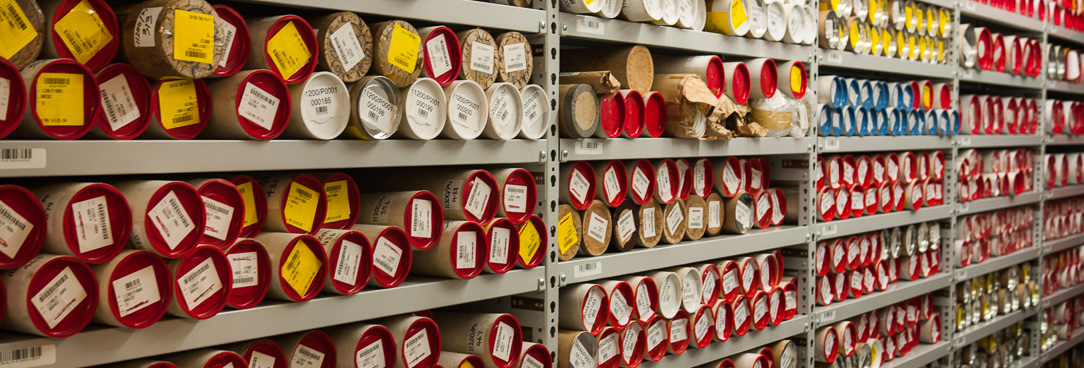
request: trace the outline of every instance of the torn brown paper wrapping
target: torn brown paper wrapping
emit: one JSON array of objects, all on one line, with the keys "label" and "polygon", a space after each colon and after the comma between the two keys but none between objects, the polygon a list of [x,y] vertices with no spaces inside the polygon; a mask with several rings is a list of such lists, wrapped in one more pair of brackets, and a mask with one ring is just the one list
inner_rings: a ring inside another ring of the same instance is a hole
[{"label": "torn brown paper wrapping", "polygon": [[712,111],[719,102],[703,80],[693,74],[660,74],[655,76],[652,88],[662,94],[666,102],[667,110],[667,123],[664,133],[669,136],[681,138],[701,138],[705,133],[706,125],[710,124],[710,119],[719,119],[719,114],[712,114]]},{"label": "torn brown paper wrapping", "polygon": [[609,71],[588,71],[584,72],[563,72],[559,74],[560,84],[586,84],[591,86],[597,94],[607,94],[619,90],[622,86],[619,80]]}]

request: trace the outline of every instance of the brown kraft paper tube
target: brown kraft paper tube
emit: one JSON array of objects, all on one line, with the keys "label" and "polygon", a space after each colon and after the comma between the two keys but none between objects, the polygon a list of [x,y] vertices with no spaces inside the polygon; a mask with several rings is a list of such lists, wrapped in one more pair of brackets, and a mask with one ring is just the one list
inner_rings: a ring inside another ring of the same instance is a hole
[{"label": "brown kraft paper tube", "polygon": [[[221,38],[225,32],[222,25],[213,24],[217,13],[210,4],[202,0],[150,0],[138,4],[129,9],[127,18],[122,27],[122,52],[118,54],[128,61],[143,74],[153,79],[173,76],[198,79],[210,76],[219,63],[222,54],[216,51],[214,46],[225,41]],[[195,18],[207,18],[213,34],[211,44],[200,47],[178,47],[173,43],[180,33],[192,32],[188,37],[204,42],[207,35],[202,28],[206,26],[205,19],[191,20]],[[178,23],[176,16],[178,10],[196,14]],[[184,57],[180,60],[175,57],[178,50],[183,52]]]},{"label": "brown kraft paper tube", "polygon": [[496,69],[500,66],[496,65],[497,49],[497,42],[488,32],[480,28],[457,32],[456,35],[460,42],[461,58],[460,79],[472,80],[479,84],[483,89],[488,89],[495,81],[497,77]]},{"label": "brown kraft paper tube", "polygon": [[511,83],[520,89],[526,86],[530,81],[533,70],[533,58],[531,45],[523,34],[516,32],[506,32],[496,37],[497,50],[496,65],[497,72],[496,79],[499,82],[507,82]]},{"label": "brown kraft paper tube", "polygon": [[588,208],[584,210],[581,216],[582,223],[581,227],[583,236],[582,241],[583,245],[578,252],[583,255],[594,256],[602,255],[610,242],[612,221],[608,207],[601,201],[596,199],[592,201]]},{"label": "brown kraft paper tube", "polygon": [[684,201],[676,198],[673,202],[665,206],[663,213],[664,218],[663,221],[663,241],[669,244],[678,244],[684,237],[687,226],[687,209]]},{"label": "brown kraft paper tube", "polygon": [[357,14],[350,12],[337,12],[307,19],[311,26],[318,31],[316,35],[320,57],[318,58],[317,69],[323,71],[329,71],[340,77],[346,84],[355,82],[368,73],[372,63],[373,47],[373,36],[368,26]]},{"label": "brown kraft paper tube", "polygon": [[712,192],[705,200],[705,213],[706,233],[710,236],[718,235],[722,230],[722,224],[724,215],[723,206],[723,197],[716,192]]},{"label": "brown kraft paper tube", "polygon": [[[417,79],[421,72],[423,60],[422,53],[418,52],[421,44],[421,39],[414,27],[405,21],[399,20],[392,20],[384,22],[373,24],[371,30],[376,43],[373,50],[375,64],[371,64],[371,74],[376,74],[390,78],[399,88],[404,88],[410,85]],[[397,60],[394,64],[388,59]],[[401,46],[393,48],[392,45]]]},{"label": "brown kraft paper tube", "polygon": [[578,331],[558,330],[558,349],[557,368],[572,368],[597,366],[597,357],[598,343],[596,338],[587,332]]},{"label": "brown kraft paper tube", "polygon": [[685,240],[698,240],[704,236],[707,229],[707,202],[706,200],[692,193],[685,201],[686,213],[686,223]]},{"label": "brown kraft paper tube", "polygon": [[578,212],[570,205],[563,204],[558,206],[558,216],[559,220],[558,229],[558,233],[559,259],[563,261],[571,260],[578,254],[582,237],[581,218]]},{"label": "brown kraft paper tube", "polygon": [[600,124],[601,119],[599,101],[594,89],[586,84],[562,84],[559,88],[559,129],[561,136],[571,138],[588,138],[593,137]]},{"label": "brown kraft paper tube", "polygon": [[626,46],[572,50],[566,50],[562,52],[561,70],[576,71],[584,71],[607,70],[611,71],[624,87],[637,90],[642,93],[648,92],[651,88],[655,72],[651,54],[647,47],[640,45]]},{"label": "brown kraft paper tube", "polygon": [[14,38],[17,36],[22,41],[26,42],[21,45],[16,45],[18,49],[8,51],[15,51],[10,55],[4,55],[17,69],[21,69],[38,58],[43,48],[44,43],[46,20],[44,15],[37,1],[33,0],[14,0],[15,4],[27,23],[25,30],[21,30],[19,35],[5,35],[5,38],[10,37]]}]

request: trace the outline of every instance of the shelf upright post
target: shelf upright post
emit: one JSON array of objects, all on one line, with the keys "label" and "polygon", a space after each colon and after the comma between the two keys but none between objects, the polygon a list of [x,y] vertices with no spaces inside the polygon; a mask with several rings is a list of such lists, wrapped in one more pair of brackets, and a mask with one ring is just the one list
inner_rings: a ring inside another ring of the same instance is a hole
[{"label": "shelf upright post", "polygon": [[[800,211],[799,225],[808,227],[805,265],[799,272],[798,282],[799,302],[799,313],[806,318],[804,341],[795,342],[805,348],[801,350],[799,368],[815,368],[814,354],[809,353],[815,351],[815,332],[816,324],[814,311],[815,301],[815,269],[816,246],[819,236],[814,227],[816,208],[814,201],[816,191],[814,179],[817,168],[817,159],[821,143],[817,123],[819,119],[819,110],[817,106],[817,82],[822,57],[819,51],[819,43],[814,41],[807,59],[808,82],[807,95],[805,99],[813,102],[810,114],[811,120],[809,133],[813,136],[812,144],[807,147],[806,155],[807,165],[806,176],[799,188]],[[808,0],[814,8],[818,6],[818,0]]]},{"label": "shelf upright post", "polygon": [[559,9],[558,0],[534,0],[534,8],[545,10],[545,20],[538,25],[541,39],[533,42],[534,48],[535,68],[532,80],[543,87],[549,99],[549,105],[552,112],[545,137],[547,150],[539,153],[539,160],[543,168],[540,189],[540,214],[547,225],[549,243],[543,263],[546,271],[544,279],[540,281],[544,296],[544,322],[541,342],[548,348],[555,362],[557,358],[558,289],[564,283],[557,267],[557,202],[558,194],[557,177],[559,173],[559,140],[556,123],[558,117],[557,108],[560,37],[558,25]]}]

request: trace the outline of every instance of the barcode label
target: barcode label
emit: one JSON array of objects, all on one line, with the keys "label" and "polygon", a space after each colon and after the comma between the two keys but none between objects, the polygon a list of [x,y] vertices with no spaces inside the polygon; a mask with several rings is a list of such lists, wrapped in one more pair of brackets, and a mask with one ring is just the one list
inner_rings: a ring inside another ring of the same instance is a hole
[{"label": "barcode label", "polygon": [[0,169],[33,169],[46,167],[46,148],[4,148],[0,150]]},{"label": "barcode label", "polygon": [[524,213],[527,208],[527,186],[511,184],[506,184],[504,187],[504,198],[503,203],[507,212],[518,213]]},{"label": "barcode label", "polygon": [[206,196],[202,197],[206,213],[204,234],[220,240],[226,240],[232,223],[234,210],[232,206],[223,203]]},{"label": "barcode label", "polygon": [[352,70],[366,55],[355,31],[353,23],[347,23],[331,34],[330,37],[338,58],[342,62],[344,70]]},{"label": "barcode label", "polygon": [[55,345],[50,344],[48,345],[20,348],[10,350],[0,351],[0,367],[9,368],[24,368],[44,366],[55,364],[56,360],[56,352]]},{"label": "barcode label", "polygon": [[359,102],[359,106],[363,105],[367,110],[367,119],[363,119],[366,126],[379,132],[392,132],[392,112],[395,107],[388,101],[386,93],[378,87],[374,85],[364,89]]},{"label": "barcode label", "polygon": [[138,118],[140,113],[131,89],[124,75],[119,75],[100,85],[101,103],[110,124],[110,128],[114,131],[120,130]]},{"label": "barcode label", "polygon": [[259,285],[256,279],[259,270],[258,259],[258,253],[254,252],[247,252],[245,253],[239,253],[229,254],[228,257],[231,267],[233,276],[233,288],[235,289]]},{"label": "barcode label", "polygon": [[248,83],[245,87],[242,99],[238,103],[238,114],[265,129],[270,131],[272,129],[277,112],[280,99],[274,96],[252,83]]},{"label": "barcode label", "polygon": [[574,150],[576,154],[583,155],[599,155],[603,153],[600,139],[580,139],[576,141]]},{"label": "barcode label", "polygon": [[396,272],[399,266],[400,259],[403,251],[384,237],[378,239],[377,244],[374,250],[373,257],[374,265],[388,276],[396,276]]},{"label": "barcode label", "polygon": [[328,110],[328,107],[326,106],[319,106],[315,108],[316,113],[319,114],[326,114]]},{"label": "barcode label", "polygon": [[237,33],[237,27],[219,17],[215,18],[216,27],[219,27],[223,30],[222,43],[219,47],[223,47],[220,60],[217,66],[222,68],[226,67],[229,60],[229,55],[232,50],[234,39]]},{"label": "barcode label", "polygon": [[112,230],[110,222],[108,205],[105,196],[99,196],[94,198],[71,204],[71,209],[75,227],[79,251],[85,253],[113,244]]},{"label": "barcode label", "polygon": [[355,286],[358,282],[357,278],[363,251],[361,245],[349,241],[344,239],[340,248],[339,255],[333,276],[334,280],[341,282],[348,285]]},{"label": "barcode label", "polygon": [[164,239],[171,250],[176,249],[180,242],[184,240],[189,233],[195,229],[195,225],[181,204],[179,199],[175,192],[171,191],[147,213],[147,215],[163,239]]},{"label": "barcode label", "polygon": [[471,49],[471,62],[470,67],[472,70],[484,73],[493,73],[495,50],[493,46],[479,42],[472,42]]},{"label": "barcode label", "polygon": [[503,46],[504,65],[506,73],[511,73],[520,71],[526,69],[526,61],[527,55],[526,44],[521,43],[512,44]]},{"label": "barcode label", "polygon": [[325,356],[325,354],[317,350],[304,345],[299,344],[294,352],[290,366],[292,368],[317,368],[321,367]]},{"label": "barcode label", "polygon": [[31,301],[37,311],[51,329],[55,327],[69,315],[87,296],[86,292],[69,266],[53,278],[47,287],[35,294]]},{"label": "barcode label", "polygon": [[5,17],[9,25],[20,30],[25,30],[28,28],[28,24],[24,21],[22,17],[16,16],[9,16],[12,15],[22,13],[22,11],[16,7],[15,3],[14,2],[6,4],[5,9],[8,16]]},{"label": "barcode label", "polygon": [[35,226],[20,215],[12,208],[2,201],[0,201],[0,252],[12,259],[15,257],[33,228]]},{"label": "barcode label", "polygon": [[465,231],[457,233],[456,264],[456,269],[472,269],[476,266],[477,244],[477,233],[473,231]]},{"label": "barcode label", "polygon": [[112,287],[116,297],[117,310],[118,314],[122,317],[126,316],[152,305],[160,301],[160,295],[155,271],[153,267],[147,265],[147,267],[117,279],[112,282]]},{"label": "barcode label", "polygon": [[575,266],[574,271],[574,277],[578,278],[590,276],[597,275],[602,273],[602,266],[601,262],[591,262]]},{"label": "barcode label", "polygon": [[193,309],[197,307],[207,300],[223,287],[219,278],[217,270],[212,259],[208,258],[186,273],[180,279],[178,285],[181,289],[182,295],[184,297],[185,305],[188,309]]},{"label": "barcode label", "polygon": [[595,34],[600,35],[604,35],[605,33],[604,27],[598,19],[590,17],[580,17],[577,21],[577,29],[579,32]]}]

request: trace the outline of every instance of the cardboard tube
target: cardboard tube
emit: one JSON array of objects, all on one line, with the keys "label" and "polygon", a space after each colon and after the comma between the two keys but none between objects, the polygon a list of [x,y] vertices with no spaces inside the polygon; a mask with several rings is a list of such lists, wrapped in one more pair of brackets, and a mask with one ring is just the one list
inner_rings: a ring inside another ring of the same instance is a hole
[{"label": "cardboard tube", "polygon": [[487,89],[495,82],[497,75],[497,68],[496,61],[498,53],[496,40],[487,32],[479,28],[457,32],[461,57],[460,78],[477,82],[483,89]]},{"label": "cardboard tube", "polygon": [[547,253],[548,238],[545,225],[539,216],[531,214],[524,223],[519,225],[518,229],[519,243],[519,257],[517,263],[517,267],[522,268],[533,268],[539,266]]},{"label": "cardboard tube", "polygon": [[345,295],[352,295],[358,293],[367,285],[372,269],[372,246],[368,240],[362,233],[352,230],[322,229],[314,235],[322,244],[327,256],[326,273],[326,279],[322,289],[327,292]]},{"label": "cardboard tube", "polygon": [[[371,73],[388,78],[399,88],[407,87],[419,76],[422,68],[423,56],[420,52],[421,40],[415,28],[410,24],[402,20],[392,20],[371,25],[373,37],[376,43],[373,49],[375,62],[371,66]],[[397,47],[393,50],[393,45]]]},{"label": "cardboard tube", "polygon": [[[182,182],[156,181],[130,181],[119,183],[115,186],[130,202],[132,218],[131,247],[155,252],[167,258],[177,258],[188,254],[191,249],[196,246],[201,237],[205,222],[205,216],[202,199],[198,192],[189,184]],[[152,224],[149,220],[153,217],[163,221]],[[166,227],[164,232],[161,224]]]},{"label": "cardboard tube", "polygon": [[549,117],[551,112],[549,104],[545,103],[546,99],[545,94],[541,87],[535,84],[529,84],[521,89],[521,101],[523,104],[523,122],[519,137],[520,138],[533,140],[540,139],[548,129]]},{"label": "cardboard tube", "polygon": [[271,264],[270,257],[265,246],[255,239],[243,238],[226,248],[225,253],[233,273],[232,278],[233,282],[229,292],[227,303],[230,307],[237,309],[245,309],[253,307],[262,302],[266,295],[270,286],[271,272]]},{"label": "cardboard tube", "polygon": [[[317,54],[320,47],[312,26],[303,19],[295,15],[281,15],[269,17],[245,20],[249,27],[250,39],[251,43],[245,69],[268,69],[287,83],[292,84],[301,82],[307,79],[314,71],[320,58]],[[283,43],[271,42],[283,38],[291,40],[293,48],[285,49],[279,48]],[[218,63],[217,57],[214,66]]]},{"label": "cardboard tube", "polygon": [[629,183],[629,189],[627,192],[630,200],[638,204],[644,204],[652,200],[655,193],[656,180],[654,167],[650,161],[644,160],[638,160],[632,162],[626,163],[626,170],[628,173],[627,183]]},{"label": "cardboard tube", "polygon": [[379,180],[371,180],[359,184],[363,190],[391,190],[420,189],[429,190],[441,200],[445,219],[473,221],[483,223],[489,222],[495,215],[499,200],[496,181],[488,171],[473,169],[435,169],[422,176],[381,175]]},{"label": "cardboard tube", "polygon": [[695,74],[705,81],[709,88],[716,97],[720,97],[722,94],[727,81],[724,65],[722,61],[718,56],[710,55],[682,57],[660,55],[654,57],[655,73],[666,74]]},{"label": "cardboard tube", "polygon": [[603,254],[610,242],[613,220],[610,216],[609,210],[603,202],[598,200],[593,200],[590,204],[583,212],[581,216],[583,222],[580,227],[582,230],[583,236],[582,240],[583,246],[578,250],[581,255],[596,256]]},{"label": "cardboard tube", "polygon": [[402,228],[408,235],[413,246],[420,250],[430,249],[439,241],[442,231],[439,226],[444,222],[443,211],[436,197],[431,192],[423,190],[416,191],[386,192],[367,193],[361,197],[357,220],[361,224],[390,225]]},{"label": "cardboard tube", "polygon": [[815,362],[831,363],[835,361],[838,354],[838,334],[836,329],[832,326],[828,326],[820,329],[815,333]]},{"label": "cardboard tube", "polygon": [[716,192],[712,192],[705,200],[706,234],[712,236],[718,235],[722,230],[723,217],[725,214],[723,210],[723,197]]},{"label": "cardboard tube", "polygon": [[283,349],[287,361],[296,364],[300,363],[318,368],[331,368],[335,366],[337,352],[335,348],[335,344],[325,332],[317,330],[306,332],[301,332],[277,337],[273,338]]},{"label": "cardboard tube", "polygon": [[[438,312],[433,314],[440,332],[442,342],[441,349],[467,354],[474,354],[483,360],[487,366],[500,367],[511,367],[518,359],[521,353],[523,339],[518,321],[511,314],[487,313],[470,313]],[[480,342],[481,346],[475,345]]]},{"label": "cardboard tube", "polygon": [[571,71],[610,70],[623,86],[637,90],[642,93],[646,93],[651,87],[653,79],[655,73],[650,51],[644,46],[640,45],[605,48],[597,48],[577,50],[565,50],[563,53],[561,69]]},{"label": "cardboard tube", "polygon": [[620,348],[621,350],[620,331],[613,327],[606,327],[598,337],[598,367],[603,368],[618,368],[622,362]]},{"label": "cardboard tube", "polygon": [[687,208],[684,202],[679,199],[667,204],[663,209],[663,241],[669,244],[678,244],[684,237],[688,226],[687,219],[688,219]]},{"label": "cardboard tube", "polygon": [[414,356],[415,360],[405,363],[403,359],[395,359],[394,368],[427,367],[434,367],[438,359],[442,340],[437,324],[431,318],[420,316],[405,315],[380,319],[372,321],[388,328],[395,340],[395,356],[405,357],[408,350],[420,353]]},{"label": "cardboard tube", "polygon": [[612,210],[611,218],[614,222],[613,231],[611,238],[610,247],[615,250],[622,252],[630,250],[637,245],[631,241],[638,235],[636,221],[640,217],[638,207],[630,204],[626,204]]},{"label": "cardboard tube", "polygon": [[[132,216],[127,202],[122,194],[111,185],[100,183],[66,183],[37,188],[33,194],[21,188],[10,186],[4,196],[5,213],[9,213],[22,220],[16,222],[8,221],[16,226],[22,225],[26,227],[24,239],[14,233],[8,241],[13,261],[20,259],[25,262],[42,248],[49,253],[75,256],[88,263],[103,263],[115,257],[124,247],[128,240],[132,224]],[[41,199],[40,205],[34,196]],[[43,208],[49,209],[42,213]]]},{"label": "cardboard tube", "polygon": [[[224,345],[222,348],[233,352],[241,356],[244,361],[257,365],[274,368],[284,368],[288,362],[282,349],[275,341],[268,339],[263,339]],[[281,366],[276,364],[276,362],[281,362]]]},{"label": "cardboard tube", "polygon": [[380,325],[360,323],[331,327],[325,331],[333,342],[336,355],[335,366],[371,366],[382,362],[394,361],[398,359],[396,354],[394,337],[388,329]]},{"label": "cardboard tube", "polygon": [[694,313],[690,313],[689,316],[690,323],[689,324],[692,334],[691,339],[693,343],[689,346],[695,346],[702,349],[707,347],[714,339],[714,328],[716,320],[711,307],[707,305],[703,305]]},{"label": "cardboard tube", "polygon": [[395,136],[423,140],[435,139],[443,130],[448,119],[448,99],[440,85],[436,80],[429,78],[418,78],[408,87],[400,90],[405,112],[402,116],[403,120],[399,125],[399,130],[395,132]]},{"label": "cardboard tube", "polygon": [[[210,76],[218,64],[223,54],[220,50],[214,50],[214,45],[224,44],[224,30],[221,25],[210,25],[215,28],[213,40],[201,39],[206,35],[192,34],[202,42],[211,41],[209,46],[181,48],[192,54],[182,60],[175,58],[174,36],[188,32],[198,33],[197,31],[175,26],[175,10],[185,11],[217,18],[217,13],[208,2],[200,0],[150,0],[138,4],[132,8],[125,9],[128,16],[121,29],[122,56],[145,75],[154,79],[159,79],[164,77],[203,78]],[[166,28],[166,25],[174,25],[173,29]],[[255,67],[251,69],[266,69]],[[197,25],[204,26],[205,22]]]},{"label": "cardboard tube", "polygon": [[723,203],[724,212],[722,228],[727,234],[742,234],[748,231],[752,225],[752,210],[753,206],[752,197],[747,193],[741,193],[734,197],[725,199]]},{"label": "cardboard tube", "polygon": [[462,57],[459,47],[459,41],[454,31],[444,26],[436,26],[417,29],[424,46],[421,50],[424,63],[421,68],[421,76],[432,78],[442,86],[446,86],[456,79],[460,72]]},{"label": "cardboard tube", "polygon": [[683,282],[677,273],[666,271],[657,271],[648,275],[653,281],[657,289],[655,293],[657,295],[658,315],[668,319],[673,319],[681,308],[683,292]]},{"label": "cardboard tube", "polygon": [[438,243],[431,249],[414,254],[412,273],[421,275],[465,279],[472,279],[481,273],[488,256],[487,252],[488,248],[484,229],[476,223],[464,221],[446,221],[443,225],[444,230]]},{"label": "cardboard tube", "polygon": [[268,296],[278,299],[289,301],[306,301],[315,297],[324,286],[327,279],[326,273],[328,261],[327,254],[321,241],[310,235],[304,234],[276,233],[267,232],[257,235],[256,239],[263,243],[268,251],[272,267],[272,274]]},{"label": "cardboard tube", "polygon": [[698,240],[703,237],[707,229],[707,221],[708,202],[696,195],[691,195],[684,202],[687,214],[686,221],[686,225],[685,240]]},{"label": "cardboard tube", "polygon": [[482,134],[488,138],[494,139],[509,140],[515,138],[522,129],[522,103],[519,90],[515,85],[505,82],[491,84],[486,90],[486,95],[488,99],[488,122],[483,129]]},{"label": "cardboard tube", "polygon": [[496,53],[496,67],[497,71],[496,75],[497,81],[512,83],[518,89],[524,88],[530,81],[533,69],[533,49],[525,36],[517,32],[506,32],[497,36],[495,40],[497,48]]},{"label": "cardboard tube", "polygon": [[[126,140],[135,138],[147,130],[150,114],[151,86],[145,77],[129,64],[111,64],[99,71],[95,77],[102,94],[100,102],[101,106],[95,118],[95,129],[89,133],[94,137]],[[14,96],[9,95],[9,106],[4,112],[7,118],[0,122],[0,137],[15,129],[15,125],[5,128],[6,123],[15,122],[16,117],[21,117],[25,111],[26,87],[20,86],[22,78],[17,78],[17,70],[9,64],[0,63],[0,75],[17,85],[11,87]]]},{"label": "cardboard tube", "polygon": [[599,344],[595,337],[588,333],[578,331],[558,330],[558,347],[557,364],[558,368],[566,368],[593,367],[598,366],[597,360],[597,356]]},{"label": "cardboard tube", "polygon": [[126,250],[110,261],[92,268],[97,282],[97,294],[89,296],[97,299],[100,306],[94,312],[93,321],[114,326],[138,329],[147,327],[157,322],[166,312],[171,294],[169,271],[165,262],[153,253],[144,251]]},{"label": "cardboard tube", "polygon": [[682,267],[670,269],[671,272],[675,272],[682,281],[681,296],[683,309],[687,312],[694,313],[699,309],[702,304],[702,279],[699,270],[693,267]]},{"label": "cardboard tube", "polygon": [[218,314],[227,303],[229,291],[232,287],[231,267],[223,252],[216,247],[203,245],[198,247],[184,258],[171,260],[168,264],[172,276],[170,282],[173,293],[167,313],[174,316],[201,320],[210,318]]},{"label": "cardboard tube", "polygon": [[213,6],[217,14],[216,23],[217,30],[223,33],[223,43],[215,43],[216,53],[221,53],[222,57],[215,66],[212,76],[217,77],[227,77],[237,73],[247,64],[251,39],[247,24],[241,14],[229,6],[219,4]]},{"label": "cardboard tube", "polygon": [[514,268],[516,264],[516,260],[519,255],[519,237],[517,231],[516,224],[506,218],[498,218],[485,226],[486,252],[487,255],[484,264],[484,271],[488,273],[504,274]]},{"label": "cardboard tube", "polygon": [[[20,72],[23,83],[27,89],[25,94],[28,98],[22,120],[11,132],[11,138],[55,139],[68,140],[83,137],[93,128],[100,104],[100,92],[91,70],[71,59],[42,59],[28,65]],[[62,89],[66,95],[65,103],[57,100],[53,94],[47,92],[51,89]],[[45,78],[45,75],[54,75],[59,78]],[[82,81],[81,88],[76,83]]]},{"label": "cardboard tube", "polygon": [[[200,349],[162,356],[162,359],[174,363],[175,367],[184,368],[197,368],[218,366],[223,367],[230,365],[239,366],[243,366],[247,363],[240,355],[234,352],[225,350],[205,349]],[[153,367],[157,365],[149,365]]]},{"label": "cardboard tube", "polygon": [[320,16],[307,18],[308,22],[315,29],[321,57],[317,58],[317,69],[323,71],[330,71],[347,83],[355,82],[365,75],[369,70],[373,60],[373,36],[368,26],[357,14],[350,12],[336,12]]},{"label": "cardboard tube", "polygon": [[484,367],[485,363],[482,359],[474,355],[467,354],[448,351],[442,351],[438,363],[440,366],[461,368],[466,367]]},{"label": "cardboard tube", "polygon": [[326,219],[327,203],[323,182],[314,176],[306,174],[291,175],[287,174],[269,174],[257,179],[265,190],[268,201],[268,211],[269,215],[265,223],[265,230],[284,232],[313,233],[321,227]]},{"label": "cardboard tube", "polygon": [[562,136],[570,138],[588,138],[593,136],[600,125],[599,102],[592,88],[585,84],[562,84],[559,89],[559,130]]},{"label": "cardboard tube", "polygon": [[563,306],[559,311],[559,327],[566,330],[585,331],[593,335],[598,335],[607,324],[609,319],[609,298],[605,289],[596,284],[585,283],[562,289],[559,294],[559,300]]},{"label": "cardboard tube", "polygon": [[380,140],[389,138],[398,131],[403,112],[401,98],[396,84],[393,80],[383,76],[368,76],[362,78],[357,82],[349,86],[350,100],[349,99],[350,113],[346,133],[351,137],[368,140]]},{"label": "cardboard tube", "polygon": [[404,281],[410,269],[412,261],[412,249],[406,233],[398,227],[382,225],[363,225],[359,224],[350,228],[364,234],[370,241],[372,245],[373,265],[369,285],[379,287],[388,288],[397,286]]}]

